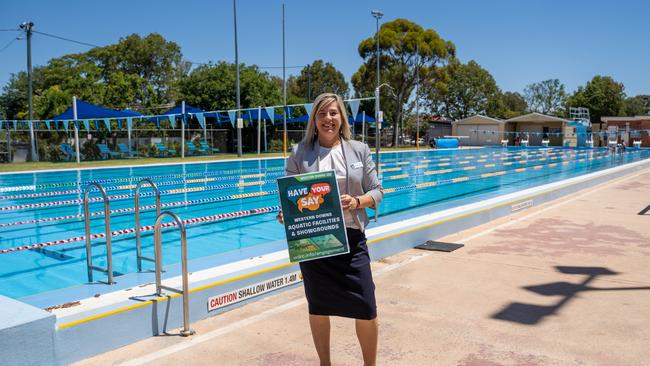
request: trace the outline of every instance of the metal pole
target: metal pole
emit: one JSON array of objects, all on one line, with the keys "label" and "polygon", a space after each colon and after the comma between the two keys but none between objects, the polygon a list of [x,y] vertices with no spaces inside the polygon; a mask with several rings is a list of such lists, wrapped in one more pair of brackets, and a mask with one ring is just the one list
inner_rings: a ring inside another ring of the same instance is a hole
[{"label": "metal pole", "polygon": [[419,61],[420,63],[419,54],[419,43],[416,46],[416,53],[417,57],[416,66],[416,96],[415,94],[416,102],[416,150],[419,150],[420,146],[419,145],[420,127],[419,110]]},{"label": "metal pole", "polygon": [[263,128],[264,150],[266,153],[267,151],[267,143],[266,126],[266,122],[264,122]]},{"label": "metal pole", "polygon": [[287,115],[286,117],[287,111],[286,106],[287,102],[286,91],[286,73],[285,50],[285,5],[283,2],[282,7],[282,40],[283,70],[283,109],[284,107],[283,116],[283,155],[286,159],[287,153]]},{"label": "metal pole", "polygon": [[6,124],[7,130],[7,163],[11,163],[12,161],[11,143],[11,139],[9,122],[7,120]]},{"label": "metal pole", "polygon": [[31,47],[32,29],[35,23],[31,22],[23,22],[19,27],[26,32],[27,48],[27,63],[28,85],[28,121],[30,132],[31,155],[32,161],[39,162],[38,153],[36,147],[35,137],[33,125],[33,103],[32,99],[33,89],[32,63],[31,56]]},{"label": "metal pole", "polygon": [[181,158],[185,158],[185,125],[186,121],[185,112],[185,101],[182,101],[181,108],[182,115],[181,124]]},{"label": "metal pole", "polygon": [[153,259],[141,256],[141,241],[140,218],[140,207],[139,202],[140,190],[142,187],[142,185],[146,183],[150,185],[154,191],[155,197],[156,218],[160,213],[161,206],[160,199],[160,193],[156,185],[153,181],[148,178],[144,178],[137,183],[134,195],[135,203],[134,201],[135,219],[136,247],[137,263],[138,272],[142,271],[142,259],[150,261],[154,261]]},{"label": "metal pole", "polygon": [[[77,114],[77,109],[76,96],[73,96],[73,110],[74,128],[75,146],[76,156],[76,160],[79,165],[80,163],[80,155],[79,138],[79,134],[77,125],[76,121],[78,117]],[[68,121],[64,121],[64,123],[68,123]]]},{"label": "metal pole", "polygon": [[187,244],[186,231],[184,226],[181,231],[181,249],[182,271],[182,284],[183,288],[182,292],[183,300],[183,318],[184,326],[182,331],[180,332],[182,336],[188,336],[194,334],[194,331],[189,327],[190,323],[189,312],[189,284],[188,275],[187,252]]},{"label": "metal pole", "polygon": [[365,111],[362,111],[362,142],[366,143],[365,142]]},{"label": "metal pole", "polygon": [[311,102],[311,77],[310,64],[308,64],[307,67],[308,78],[307,95],[307,101],[310,102]]},{"label": "metal pole", "polygon": [[257,134],[257,154],[260,155],[261,153],[261,106],[258,106],[258,115]]},{"label": "metal pole", "polygon": [[382,11],[375,10],[371,11],[371,15],[376,18],[376,78],[377,78],[375,94],[375,107],[376,129],[376,168],[378,175],[380,170],[379,163],[380,165],[380,156],[381,134],[380,107],[380,64],[379,41],[379,20],[383,15]]},{"label": "metal pole", "polygon": [[381,126],[379,105],[380,90],[378,86],[375,90],[376,108],[376,166],[377,174],[379,174],[380,168],[380,156],[381,134]]},{"label": "metal pole", "polygon": [[[376,65],[377,86],[375,90],[375,98],[376,134],[376,169],[378,177],[380,173],[380,156],[381,134],[381,128],[380,95],[380,64],[379,41],[379,20],[384,14],[380,11],[375,10],[371,12],[372,16],[376,18]],[[376,222],[378,219],[378,212],[379,208],[377,204],[375,208],[375,213],[374,218]]]},{"label": "metal pole", "polygon": [[233,0],[234,20],[235,53],[236,73],[236,81],[237,115],[237,140],[238,142],[237,147],[237,151],[238,157],[242,156],[242,129],[240,97],[240,81],[239,77],[240,69],[239,71],[238,52],[237,29],[236,0]]},{"label": "metal pole", "polygon": [[[132,143],[131,134],[132,126],[130,129],[128,126],[129,121],[127,118],[127,134],[128,134],[127,138],[129,153],[129,157],[131,157],[133,156],[131,152],[130,152],[132,148]],[[132,124],[133,118],[132,120],[131,118],[131,126]]]},{"label": "metal pole", "polygon": [[[182,220],[175,214],[169,211],[165,211],[158,215],[154,227],[155,264],[156,271],[155,275],[156,279],[156,294],[162,297],[162,289],[182,294],[183,308],[183,329],[180,333],[181,336],[188,336],[196,333],[190,328],[189,309],[189,287],[187,257],[187,243],[186,230]],[[182,272],[182,290],[180,291],[174,288],[163,286],[161,282],[162,262],[161,225],[165,216],[171,216],[174,220],[181,233],[181,250]]]},{"label": "metal pole", "polygon": [[[112,246],[111,242],[112,234],[110,227],[110,209],[109,200],[105,190],[98,182],[91,182],[84,190],[84,196],[83,201],[84,207],[85,233],[88,277],[89,282],[93,282],[93,274],[93,269],[108,273],[108,284],[114,284],[112,266]],[[104,204],[105,228],[107,266],[105,269],[98,267],[92,265],[91,237],[90,224],[89,193],[94,185],[100,192],[102,196]]]}]

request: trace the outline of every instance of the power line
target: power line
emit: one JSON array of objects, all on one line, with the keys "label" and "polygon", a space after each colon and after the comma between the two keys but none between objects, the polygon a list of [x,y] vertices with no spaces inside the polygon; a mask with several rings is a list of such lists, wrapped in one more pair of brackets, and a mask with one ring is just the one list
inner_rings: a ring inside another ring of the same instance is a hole
[{"label": "power line", "polygon": [[21,31],[18,29],[0,29],[0,31]]},{"label": "power line", "polygon": [[6,49],[18,39],[19,38],[13,38],[12,40],[8,42],[1,50],[0,48],[0,52],[2,52]]},{"label": "power line", "polygon": [[101,46],[84,42],[78,41],[71,39],[47,33],[34,30],[33,33],[35,33],[43,35],[62,40],[74,43],[91,47],[103,47]]}]

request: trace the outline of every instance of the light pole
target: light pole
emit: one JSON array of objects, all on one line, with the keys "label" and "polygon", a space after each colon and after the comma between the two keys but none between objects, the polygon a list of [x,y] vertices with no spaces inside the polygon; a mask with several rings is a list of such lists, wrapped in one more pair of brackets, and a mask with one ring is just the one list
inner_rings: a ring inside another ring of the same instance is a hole
[{"label": "light pole", "polygon": [[286,87],[286,65],[285,42],[285,5],[283,2],[282,7],[282,40],[283,70],[283,157],[286,158],[287,156],[287,111],[286,104],[287,106]]},{"label": "light pole", "polygon": [[238,142],[237,147],[237,151],[238,157],[242,157],[242,130],[241,132],[243,122],[241,118],[240,103],[240,92],[239,69],[238,54],[237,31],[236,1],[237,0],[233,0],[234,20],[235,53],[236,73],[236,87],[237,109],[236,119],[237,123],[236,127],[237,129],[237,138]]},{"label": "light pole", "polygon": [[36,147],[33,123],[32,83],[32,72],[31,49],[32,27],[33,29],[34,23],[32,22],[23,22],[19,27],[24,30],[26,34],[27,44],[27,63],[28,85],[28,120],[30,132],[31,150],[32,157],[32,161],[39,161],[38,155]]},{"label": "light pole", "polygon": [[416,102],[416,150],[419,150],[420,127],[419,108],[419,64],[420,60],[419,51],[419,44],[416,44],[416,52],[417,58],[415,70],[416,70],[416,96],[415,94]]},{"label": "light pole", "polygon": [[[372,9],[371,14],[376,20],[376,70],[377,80],[375,92],[375,108],[376,130],[376,168],[377,174],[379,177],[380,167],[380,155],[381,133],[381,120],[382,118],[380,110],[380,65],[379,42],[379,21],[384,15],[382,11]],[[378,212],[379,208],[375,206],[375,221],[378,221]]]},{"label": "light pole", "polygon": [[376,133],[376,170],[379,175],[379,170],[380,156],[379,158],[381,139],[381,133],[380,110],[380,95],[379,91],[380,87],[380,66],[379,43],[379,20],[384,16],[383,12],[376,10],[372,10],[371,14],[376,20],[376,73],[377,79],[375,93],[376,102],[375,105]]}]

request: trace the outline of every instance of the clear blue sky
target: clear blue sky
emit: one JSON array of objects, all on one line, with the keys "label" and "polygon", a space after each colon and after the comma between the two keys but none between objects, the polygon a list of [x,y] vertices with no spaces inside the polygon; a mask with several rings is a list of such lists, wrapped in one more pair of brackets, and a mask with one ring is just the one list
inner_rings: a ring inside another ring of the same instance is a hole
[{"label": "clear blue sky", "polygon": [[[607,75],[624,84],[627,95],[650,94],[650,72],[647,67],[650,56],[650,1],[634,0],[565,0],[503,0],[481,1],[457,0],[453,1],[423,0],[376,1],[332,0],[328,1],[286,0],[286,58],[288,66],[304,65],[318,58],[332,63],[349,79],[362,62],[356,48],[362,39],[373,36],[376,21],[370,15],[370,9],[381,9],[385,14],[382,22],[404,17],[436,32],[456,44],[458,57],[464,62],[474,59],[492,74],[503,91],[522,91],[527,84],[557,77],[570,93],[597,74]],[[234,61],[232,0],[139,1],[135,0],[90,1],[86,0],[30,1],[3,0],[0,18],[0,29],[9,29],[28,19],[35,23],[35,30],[98,45],[108,45],[131,33],[147,34],[157,32],[180,45],[185,58],[193,62]],[[282,66],[281,0],[238,0],[239,62],[268,66]],[[88,47],[35,34],[33,38],[33,65],[44,65],[50,58],[85,51]],[[18,39],[0,53],[0,86],[4,86],[12,73],[26,69],[26,41]],[[21,33],[0,32],[0,49]],[[269,73],[281,75],[281,69],[269,69]],[[289,69],[288,73],[297,73],[300,69]]]}]

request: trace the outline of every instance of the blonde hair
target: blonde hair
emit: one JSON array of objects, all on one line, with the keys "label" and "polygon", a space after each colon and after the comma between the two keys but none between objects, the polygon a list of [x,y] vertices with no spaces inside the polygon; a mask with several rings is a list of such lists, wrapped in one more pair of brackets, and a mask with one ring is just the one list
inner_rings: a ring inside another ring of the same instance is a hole
[{"label": "blonde hair", "polygon": [[341,121],[340,131],[340,137],[345,140],[349,140],[351,137],[351,128],[347,116],[347,112],[343,100],[339,95],[331,93],[324,93],[316,97],[310,114],[305,136],[302,141],[307,147],[312,148],[317,138],[316,120],[319,112],[333,102],[336,102],[338,107]]}]

